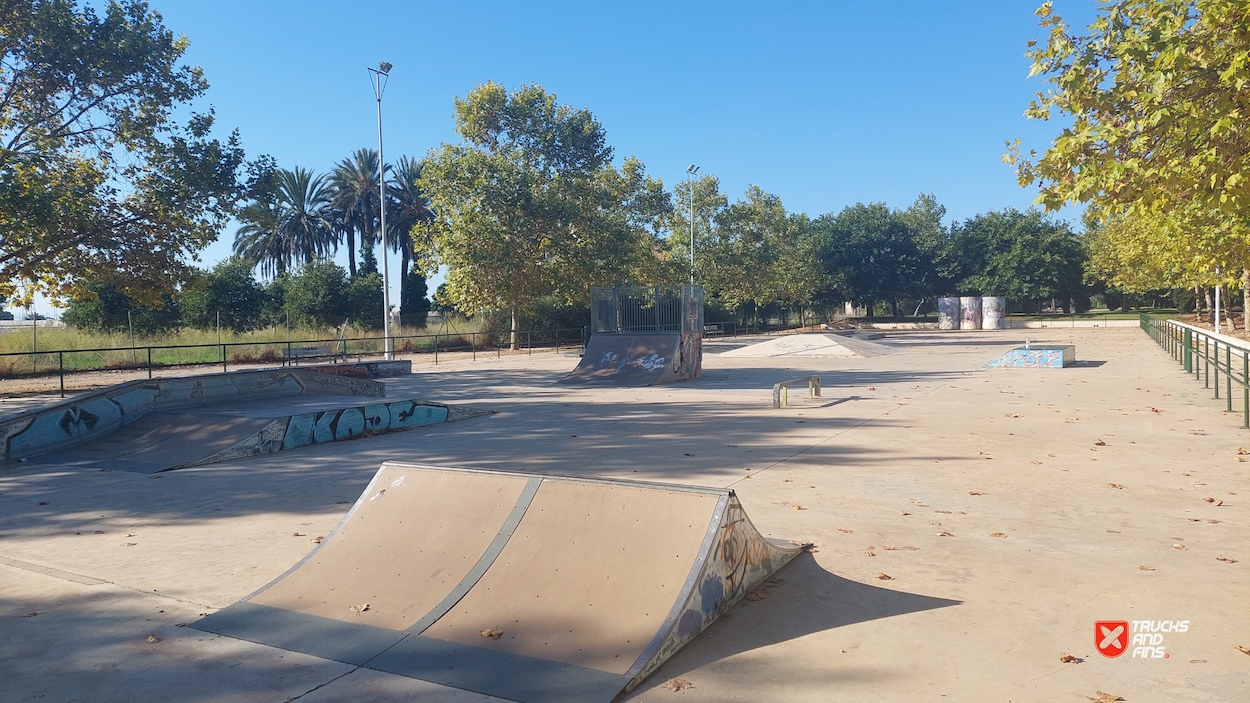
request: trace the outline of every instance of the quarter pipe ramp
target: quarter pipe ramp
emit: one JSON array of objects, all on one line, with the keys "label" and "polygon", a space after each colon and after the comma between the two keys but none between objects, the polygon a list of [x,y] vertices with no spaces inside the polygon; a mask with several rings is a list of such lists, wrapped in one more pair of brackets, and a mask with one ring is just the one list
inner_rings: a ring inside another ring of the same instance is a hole
[{"label": "quarter pipe ramp", "polygon": [[605,334],[601,333],[592,336],[577,367],[560,382],[625,386],[645,386],[669,383],[697,378],[701,374],[702,340],[698,333]]},{"label": "quarter pipe ramp", "polygon": [[525,703],[605,703],[634,686],[801,550],[795,546],[763,538],[746,517],[733,491],[627,481],[585,479],[385,463],[338,527],[300,563],[254,594],[191,625],[203,630]]}]

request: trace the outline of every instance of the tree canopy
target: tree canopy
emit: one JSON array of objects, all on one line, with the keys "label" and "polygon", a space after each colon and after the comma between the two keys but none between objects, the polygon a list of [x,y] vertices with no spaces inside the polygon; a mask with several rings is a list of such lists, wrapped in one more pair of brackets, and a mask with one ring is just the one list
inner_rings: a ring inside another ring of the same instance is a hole
[{"label": "tree canopy", "polygon": [[[0,294],[27,299],[37,290],[54,296],[91,295],[103,285],[145,302],[156,302],[184,275],[189,257],[212,241],[246,190],[242,179],[248,167],[236,132],[222,141],[211,137],[213,114],[191,112],[184,123],[175,122],[174,112],[185,110],[208,89],[200,68],[179,64],[189,43],[164,27],[161,16],[139,0],[109,2],[100,14],[90,5],[80,7],[72,0],[16,0],[0,5],[0,234]],[[261,176],[262,164],[251,164],[251,181]]]}]

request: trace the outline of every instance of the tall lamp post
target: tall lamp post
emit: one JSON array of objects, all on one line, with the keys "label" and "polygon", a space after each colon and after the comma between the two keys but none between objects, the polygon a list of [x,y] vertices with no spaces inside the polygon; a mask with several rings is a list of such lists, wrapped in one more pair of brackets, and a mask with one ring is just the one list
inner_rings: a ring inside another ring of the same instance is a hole
[{"label": "tall lamp post", "polygon": [[389,298],[389,268],[387,262],[386,219],[385,163],[383,153],[382,112],[382,97],[392,64],[381,60],[377,69],[368,68],[377,103],[378,137],[380,212],[379,226],[382,245],[382,260],[385,354],[387,360],[394,360],[394,343],[391,333],[391,320]]},{"label": "tall lamp post", "polygon": [[694,270],[695,262],[695,257],[694,253],[695,247],[694,220],[694,193],[693,178],[699,170],[698,166],[692,164],[688,166],[687,173],[689,174],[690,196],[689,210],[690,212],[690,283],[694,286],[695,280]]}]

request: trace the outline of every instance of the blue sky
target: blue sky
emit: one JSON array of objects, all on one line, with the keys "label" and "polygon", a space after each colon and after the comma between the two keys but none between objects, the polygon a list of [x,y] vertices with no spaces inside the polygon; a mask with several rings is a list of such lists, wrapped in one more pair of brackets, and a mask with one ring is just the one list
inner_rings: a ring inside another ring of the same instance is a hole
[{"label": "blue sky", "polygon": [[[732,200],[753,183],[780,196],[787,208],[816,216],[861,201],[905,207],[921,192],[933,192],[955,220],[1007,206],[1027,208],[1035,194],[1017,186],[1011,169],[1000,161],[1005,141],[1019,137],[1036,148],[1048,145],[1060,126],[1028,121],[1021,115],[1040,83],[1027,77],[1026,41],[1044,38],[1033,13],[1042,0],[738,3],[377,2],[150,0],[171,30],[192,40],[186,61],[203,67],[211,87],[204,103],[215,107],[221,128],[238,128],[248,153],[270,153],[284,168],[299,165],[322,173],[359,146],[376,146],[375,102],[365,69],[383,59],[395,64],[383,104],[387,157],[419,156],[442,141],[453,141],[452,100],[488,79],[513,87],[533,81],[556,93],[560,102],[590,109],[603,124],[619,159],[633,153],[671,188],[692,161],[717,177]],[[1058,0],[1056,10],[1084,26],[1093,18],[1094,3]],[[207,264],[228,256],[233,228],[201,256]]]}]

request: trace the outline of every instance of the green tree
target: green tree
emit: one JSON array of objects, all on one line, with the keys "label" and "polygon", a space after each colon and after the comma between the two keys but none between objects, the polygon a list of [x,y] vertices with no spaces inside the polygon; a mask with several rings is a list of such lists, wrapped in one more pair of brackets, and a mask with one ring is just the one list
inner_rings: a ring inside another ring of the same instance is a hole
[{"label": "green tree", "polygon": [[970,295],[1002,296],[1018,302],[1039,301],[1054,297],[1073,301],[1084,295],[1083,277],[1087,255],[1081,241],[1066,223],[1053,221],[1036,210],[1022,212],[1008,208],[1003,210],[978,215],[952,227],[951,243],[963,258],[962,276],[957,283],[958,292]]},{"label": "green tree", "polygon": [[448,266],[446,300],[469,313],[495,308],[511,311],[513,347],[520,345],[520,315],[542,296],[555,295],[567,301],[584,300],[588,286],[627,283],[654,255],[651,238],[639,229],[629,208],[645,199],[640,194],[663,186],[645,176],[641,163],[631,158],[622,173],[613,169],[603,127],[588,110],[559,105],[541,86],[527,85],[510,94],[502,85],[486,82],[455,102],[456,132],[465,140],[460,145],[444,144],[430,154],[419,181],[438,219],[418,228],[423,265],[428,271],[441,264]]},{"label": "green tree", "polygon": [[262,326],[267,294],[253,276],[253,267],[250,261],[237,257],[233,257],[219,263],[209,271],[197,272],[183,289],[179,299],[184,324],[201,329],[212,329],[216,327],[219,313],[222,327],[237,332],[252,330]]},{"label": "green tree", "polygon": [[323,260],[315,260],[305,264],[297,270],[279,278],[284,312],[292,325],[307,325],[319,328],[335,327],[342,324],[351,316],[353,305],[346,270],[332,262]]},{"label": "green tree", "polygon": [[[418,224],[430,221],[433,215],[429,208],[429,202],[419,184],[422,166],[420,161],[402,155],[393,170],[395,176],[388,184],[388,226],[387,241],[392,250],[401,253],[400,279],[401,283],[400,296],[403,314],[419,314],[424,321],[425,312],[406,308],[407,304],[418,305],[417,300],[424,299],[426,291],[424,278],[419,273],[411,277],[410,269],[418,249],[414,239],[414,231]],[[421,292],[415,295],[407,289],[410,282],[420,286]]]},{"label": "green tree", "polygon": [[235,232],[234,255],[250,261],[267,275],[280,275],[296,264],[305,263],[332,253],[337,245],[329,210],[329,194],[323,178],[297,166],[293,171],[279,170],[271,193],[246,205],[238,216],[242,226]]},{"label": "green tree", "polygon": [[155,304],[138,302],[111,283],[85,284],[82,294],[70,298],[61,319],[68,326],[85,331],[111,333],[128,331],[132,323],[135,332],[142,334],[156,334],[176,329],[180,324],[180,309],[172,294],[167,292]]},{"label": "green tree", "polygon": [[[11,0],[0,5],[0,293],[12,297],[21,286],[27,298],[39,289],[53,296],[90,297],[98,289],[87,282],[109,282],[126,296],[155,304],[182,279],[188,256],[213,240],[247,190],[242,180],[246,166],[236,132],[223,141],[212,139],[213,114],[190,112],[190,104],[208,89],[201,69],[179,64],[189,43],[164,27],[160,16],[138,0],[109,1],[100,15],[92,6],[79,7],[73,0]],[[174,122],[174,114],[189,114],[185,123]],[[253,180],[260,178],[259,164],[252,164]]]},{"label": "green tree", "polygon": [[[929,293],[926,282],[931,276],[933,261],[915,238],[907,216],[881,203],[857,204],[846,208],[835,216],[831,214],[823,215],[811,224],[819,240],[818,247],[827,283],[844,298],[867,307],[869,316],[873,316],[875,303],[885,301],[891,303],[893,316],[900,315],[898,304],[900,299],[919,298]],[[832,295],[827,291],[822,297],[829,299]],[[923,219],[922,215],[916,214],[911,219]]]},{"label": "green tree", "polygon": [[358,274],[355,248],[356,236],[359,236],[362,249],[376,244],[378,223],[380,216],[380,190],[378,181],[379,165],[378,151],[367,148],[361,148],[354,152],[353,156],[340,162],[331,175],[332,200],[337,231],[345,237],[349,256],[349,274],[354,277]]}]

